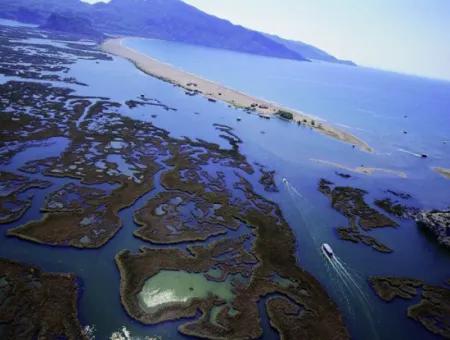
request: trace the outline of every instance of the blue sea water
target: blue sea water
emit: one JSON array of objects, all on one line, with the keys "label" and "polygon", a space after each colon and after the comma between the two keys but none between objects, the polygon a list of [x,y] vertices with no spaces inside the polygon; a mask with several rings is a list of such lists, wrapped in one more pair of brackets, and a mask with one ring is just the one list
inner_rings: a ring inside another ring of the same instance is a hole
[{"label": "blue sea water", "polygon": [[450,144],[443,150],[441,142],[450,140],[450,82],[440,81],[410,76],[361,67],[357,67],[321,62],[302,62],[257,56],[229,51],[150,39],[129,38],[125,40],[125,45],[182,69],[261,98],[267,99],[321,118],[350,131],[375,146],[378,152],[393,152],[395,157],[402,156],[396,149],[401,148],[415,152],[425,152],[448,163]]},{"label": "blue sea water", "polygon": [[[399,227],[378,230],[372,234],[394,249],[394,253],[387,255],[376,252],[367,247],[339,240],[334,229],[346,224],[346,219],[330,207],[329,200],[317,191],[318,179],[326,178],[338,184],[360,187],[368,191],[368,199],[383,198],[387,189],[407,192],[413,195],[412,203],[422,208],[444,208],[450,205],[450,182],[431,170],[433,166],[450,167],[450,83],[367,69],[321,63],[309,63],[268,58],[154,40],[127,39],[127,45],[173,65],[259,97],[265,98],[339,124],[368,142],[376,151],[371,154],[362,152],[310,130],[278,119],[265,120],[228,107],[222,103],[211,103],[199,96],[187,97],[181,89],[145,75],[129,62],[119,58],[100,62],[81,60],[75,64],[69,74],[90,86],[72,86],[79,95],[104,96],[120,102],[144,94],[178,110],[169,111],[156,107],[135,108],[124,113],[136,119],[151,121],[177,137],[186,136],[205,139],[228,146],[213,127],[214,123],[229,124],[243,140],[241,151],[253,162],[259,162],[277,171],[276,179],[281,193],[266,194],[254,178],[256,190],[278,203],[297,237],[297,252],[299,264],[310,272],[322,283],[341,310],[354,339],[435,338],[421,326],[406,317],[406,301],[383,302],[374,295],[367,283],[367,277],[374,275],[408,276],[439,284],[450,277],[450,254],[411,221],[398,220]],[[122,249],[136,250],[148,244],[133,237],[131,232],[136,228],[131,215],[161,188],[157,177],[156,190],[144,196],[133,207],[120,212],[125,225],[105,247],[92,251],[47,247],[0,235],[0,256],[36,264],[46,270],[74,272],[80,277],[83,289],[79,304],[82,323],[95,325],[97,338],[103,339],[124,325],[137,337],[161,335],[164,339],[185,338],[175,330],[182,321],[164,323],[156,326],[146,326],[132,320],[121,307],[119,293],[119,276],[112,258]],[[361,165],[392,169],[405,172],[407,179],[388,174],[363,175],[351,173],[352,179],[343,179],[335,174],[336,168],[319,164],[310,159],[319,159],[341,163],[353,167]],[[19,222],[0,227],[4,230],[41,216],[39,209],[45,194],[64,184],[66,179],[45,178],[55,183],[50,189],[34,191],[33,206]],[[318,249],[324,241],[330,244],[355,283],[328,263]],[[8,170],[16,169],[37,154],[34,146],[15,156]],[[49,142],[45,147],[48,152],[61,152],[65,144]],[[276,336],[264,316],[265,338],[271,339]],[[430,158],[422,159],[398,149],[429,154]],[[288,186],[282,182],[282,178],[288,178]]]}]

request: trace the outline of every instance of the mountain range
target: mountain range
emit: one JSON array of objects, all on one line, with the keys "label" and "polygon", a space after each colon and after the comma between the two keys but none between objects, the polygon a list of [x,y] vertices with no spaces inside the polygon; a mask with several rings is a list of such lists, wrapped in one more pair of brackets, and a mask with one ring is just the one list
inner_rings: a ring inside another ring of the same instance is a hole
[{"label": "mountain range", "polygon": [[345,65],[356,66],[356,64],[349,60],[343,60],[339,59],[316,47],[306,43],[292,40],[284,39],[278,36],[265,33],[262,33],[267,37],[283,45],[289,49],[302,55],[307,58],[311,60],[316,60],[334,63],[345,64]]},{"label": "mountain range", "polygon": [[[37,24],[48,29],[54,29],[66,31],[73,30],[77,33],[90,31],[98,37],[99,32],[115,35],[127,35],[153,38],[181,42],[266,56],[273,57],[306,61],[312,59],[338,63],[353,64],[347,61],[340,60],[313,46],[254,31],[206,13],[180,0],[112,0],[108,3],[97,3],[92,5],[76,0],[15,0],[0,2],[0,17],[24,22]],[[67,27],[63,27],[61,18],[66,18]],[[77,23],[83,24],[83,28],[77,27]]]}]

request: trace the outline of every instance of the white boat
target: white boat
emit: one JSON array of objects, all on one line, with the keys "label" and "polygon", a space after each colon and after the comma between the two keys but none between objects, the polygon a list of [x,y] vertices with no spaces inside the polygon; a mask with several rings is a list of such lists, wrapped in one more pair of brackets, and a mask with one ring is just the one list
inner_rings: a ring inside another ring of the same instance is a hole
[{"label": "white boat", "polygon": [[328,243],[323,243],[321,246],[322,251],[327,257],[332,258],[334,255],[333,251],[331,247]]},{"label": "white boat", "polygon": [[283,178],[282,181],[285,185],[287,183],[287,179],[285,178]]}]

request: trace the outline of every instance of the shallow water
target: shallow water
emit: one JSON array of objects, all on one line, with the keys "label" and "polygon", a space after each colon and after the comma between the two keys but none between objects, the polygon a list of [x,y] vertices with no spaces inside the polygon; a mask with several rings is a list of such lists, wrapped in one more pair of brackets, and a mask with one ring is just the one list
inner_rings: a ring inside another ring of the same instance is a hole
[{"label": "shallow water", "polygon": [[[386,197],[385,190],[406,191],[414,196],[412,203],[425,208],[443,208],[450,204],[450,182],[429,170],[432,165],[450,166],[448,146],[438,141],[443,138],[450,139],[449,109],[449,84],[366,69],[332,65],[295,62],[238,54],[177,44],[158,42],[162,53],[151,44],[152,55],[162,58],[164,50],[168,59],[164,59],[186,69],[201,56],[206,60],[212,55],[224,65],[215,78],[210,69],[217,68],[218,62],[202,63],[202,68],[189,70],[256,95],[265,97],[351,127],[351,131],[368,140],[378,153],[366,154],[307,129],[276,119],[267,120],[232,109],[221,103],[211,103],[199,96],[191,97],[178,88],[147,76],[135,68],[130,62],[116,58],[112,61],[78,61],[69,74],[90,86],[72,86],[78,95],[105,96],[120,102],[144,94],[178,110],[167,111],[159,107],[144,107],[124,111],[130,117],[151,122],[170,131],[171,135],[205,139],[228,147],[228,143],[220,137],[213,123],[229,124],[242,139],[241,151],[253,162],[259,162],[277,171],[276,180],[281,192],[266,194],[254,175],[251,181],[258,192],[278,203],[297,238],[297,253],[300,265],[312,273],[325,287],[342,311],[353,337],[358,339],[379,338],[406,338],[415,339],[434,338],[424,328],[406,317],[404,300],[385,304],[373,294],[365,280],[371,275],[388,275],[409,276],[426,280],[431,283],[441,283],[450,277],[450,255],[411,222],[398,220],[400,227],[380,229],[371,233],[394,249],[394,254],[384,255],[366,247],[339,240],[333,228],[346,224],[344,217],[330,208],[329,200],[316,190],[322,176],[339,184],[360,187],[369,191],[368,199]],[[168,339],[185,338],[175,330],[184,321],[168,322],[154,326],[145,326],[132,320],[121,306],[119,292],[120,279],[113,258],[122,249],[137,251],[141,246],[152,246],[136,238],[131,234],[137,228],[132,219],[133,212],[141,207],[161,189],[157,175],[154,190],[140,198],[134,206],[119,213],[125,225],[110,242],[99,250],[81,250],[43,246],[0,235],[0,256],[35,264],[49,271],[75,272],[80,278],[83,289],[80,301],[80,316],[83,323],[95,325],[97,337],[102,339],[124,326],[135,336],[158,335]],[[363,165],[399,170],[407,173],[407,179],[382,174],[368,175],[354,174],[347,180],[336,176],[334,168],[315,163],[310,159],[322,159],[341,163],[354,167]],[[322,242],[329,243],[361,290],[371,308],[369,312],[356,292],[342,290],[343,280],[330,266],[319,250]],[[17,222],[0,227],[5,230],[42,216],[39,210],[46,194],[67,183],[76,181],[36,175],[36,178],[51,180],[54,186],[44,190],[30,190],[34,195],[32,208]],[[55,143],[30,148],[18,155],[7,169],[18,169],[25,161],[62,152],[67,145]],[[275,337],[260,301],[260,307],[266,339]],[[430,153],[431,157],[425,160],[397,150],[397,148]],[[241,72],[225,72],[227,63],[232,63]],[[408,120],[408,134],[398,133],[403,127],[403,119]],[[427,122],[423,123],[423,108],[427,109]],[[376,334],[371,336],[368,331],[375,324]],[[288,179],[289,188],[282,183],[283,176]],[[403,111],[415,119],[403,118]],[[270,72],[261,72],[261,68],[267,66]],[[268,79],[257,78],[260,73]],[[174,55],[175,46],[180,58]]]},{"label": "shallow water", "polygon": [[199,298],[206,298],[210,295],[214,295],[228,302],[232,300],[233,296],[230,276],[225,282],[216,282],[207,280],[203,273],[190,273],[182,271],[177,271],[163,270],[146,281],[141,291],[138,295],[141,304],[145,309],[156,310],[174,303],[188,304],[192,299]]}]

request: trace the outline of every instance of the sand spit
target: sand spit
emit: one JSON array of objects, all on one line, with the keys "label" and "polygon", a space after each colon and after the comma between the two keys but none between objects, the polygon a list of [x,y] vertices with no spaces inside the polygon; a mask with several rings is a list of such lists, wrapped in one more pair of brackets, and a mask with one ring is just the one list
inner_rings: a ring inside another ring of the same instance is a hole
[{"label": "sand spit", "polygon": [[356,173],[367,175],[371,175],[375,173],[383,173],[387,175],[392,175],[397,176],[403,178],[408,178],[405,172],[394,170],[381,168],[360,166],[354,168],[342,164],[330,161],[317,159],[309,159],[312,161],[320,164],[329,166],[334,167]]},{"label": "sand spit", "polygon": [[107,39],[101,46],[104,51],[129,60],[134,63],[137,68],[154,77],[181,87],[190,93],[198,94],[202,95],[211,101],[221,101],[229,104],[237,108],[252,110],[261,116],[270,117],[282,112],[292,113],[292,120],[298,123],[303,124],[323,134],[341,141],[354,145],[360,149],[367,152],[373,152],[372,148],[365,142],[353,135],[323,122],[318,121],[313,118],[298,111],[283,107],[275,103],[253,97],[241,92],[228,88],[224,86],[179,69],[169,64],[157,60],[135,50],[125,46],[123,43],[124,38]]},{"label": "sand spit", "polygon": [[435,167],[434,166],[433,170],[441,175],[447,179],[450,179],[450,170],[449,168]]}]

